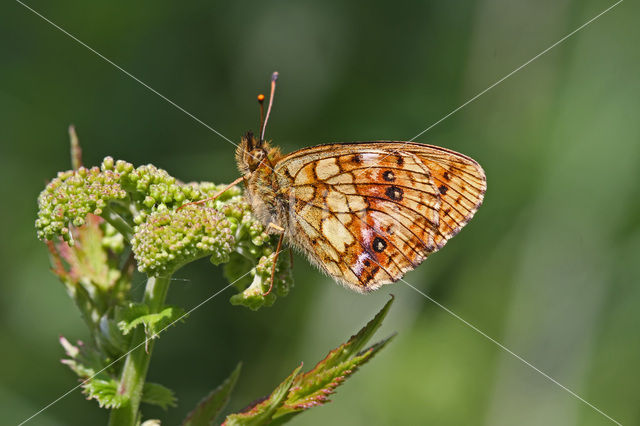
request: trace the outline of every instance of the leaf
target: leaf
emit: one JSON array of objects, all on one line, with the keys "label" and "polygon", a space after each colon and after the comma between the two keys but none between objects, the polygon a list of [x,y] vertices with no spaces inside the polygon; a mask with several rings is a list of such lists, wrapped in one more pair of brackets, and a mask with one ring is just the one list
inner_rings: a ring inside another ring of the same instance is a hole
[{"label": "leaf", "polygon": [[294,416],[307,409],[330,402],[329,396],[334,393],[336,388],[368,361],[394,337],[393,335],[388,338],[371,346],[355,356],[331,368],[317,366],[312,370],[298,377],[294,383],[283,406],[279,409],[273,417],[275,421],[270,425],[278,425],[286,423]]},{"label": "leaf", "polygon": [[239,363],[229,377],[219,386],[202,399],[194,409],[187,416],[181,426],[207,426],[211,425],[216,417],[223,409],[229,401],[230,394],[236,383],[240,373],[241,367],[241,363]]},{"label": "leaf", "polygon": [[121,407],[129,398],[125,395],[117,392],[118,386],[118,382],[113,379],[104,380],[96,377],[89,380],[82,385],[83,391],[87,396],[88,399],[96,399],[100,407],[110,409]]},{"label": "leaf", "polygon": [[150,337],[155,337],[159,332],[172,323],[183,316],[185,310],[172,306],[168,306],[156,313],[149,313],[149,309],[147,305],[142,304],[130,303],[127,307],[122,309],[118,314],[120,319],[118,322],[118,326],[124,335],[128,334],[135,328],[140,325],[144,326],[147,333]]},{"label": "leaf", "polygon": [[72,246],[61,240],[48,244],[52,263],[52,271],[64,282],[69,285],[83,285],[89,293],[96,290],[106,292],[110,291],[120,277],[120,272],[117,267],[117,262],[110,258],[114,254],[103,246],[104,232],[101,227],[103,219],[97,216],[88,213],[82,226],[73,227],[71,231],[75,242]]},{"label": "leaf", "polygon": [[60,362],[66,365],[80,377],[83,381],[81,385],[83,392],[87,397],[87,399],[95,399],[101,407],[110,409],[120,407],[128,398],[124,395],[118,394],[117,389],[118,383],[108,372],[105,368],[106,363],[103,359],[101,353],[91,345],[86,345],[79,341],[74,345],[69,342],[66,338],[60,336],[60,342],[64,349],[68,357]]},{"label": "leaf", "polygon": [[173,391],[160,384],[152,383],[144,383],[143,392],[141,401],[145,403],[158,406],[165,410],[169,407],[175,407],[177,404],[177,399],[174,394]]},{"label": "leaf", "polygon": [[222,426],[255,426],[268,424],[276,412],[282,405],[294,381],[302,367],[302,364],[294,370],[291,375],[286,378],[268,397],[261,399],[249,406],[246,410],[241,413],[228,415]]},{"label": "leaf", "polygon": [[322,367],[326,369],[339,364],[356,354],[364,347],[381,325],[394,299],[392,294],[390,299],[369,323],[366,324],[358,333],[354,335],[344,344],[330,352],[312,371]]},{"label": "leaf", "polygon": [[130,345],[131,337],[129,336],[125,336],[120,328],[119,328],[117,320],[113,318],[113,312],[110,311],[109,313],[104,315],[99,319],[98,328],[94,336],[97,346],[104,352],[111,355],[114,359],[127,351]]},{"label": "leaf", "polygon": [[[282,425],[303,411],[312,407],[322,405],[330,401],[329,396],[334,393],[336,388],[368,361],[392,339],[394,335],[370,346],[366,349],[362,349],[380,326],[388,311],[393,301],[393,296],[368,324],[346,342],[332,351],[309,372],[298,375],[299,368],[264,401],[250,406],[241,413],[228,416],[225,425]],[[277,405],[273,404],[264,405],[271,400],[276,392],[283,389],[283,384],[287,383],[291,380],[285,399]]]},{"label": "leaf", "polygon": [[94,375],[98,371],[103,370],[105,364],[101,353],[91,345],[85,345],[82,341],[78,341],[75,345],[71,344],[67,339],[61,336],[59,340],[65,351],[68,358],[61,360],[62,363],[66,365],[82,379],[85,379]]},{"label": "leaf", "polygon": [[129,287],[133,264],[127,264],[128,268],[120,269],[118,254],[104,245],[105,234],[102,227],[104,221],[98,216],[88,214],[83,226],[73,227],[70,232],[76,241],[74,245],[70,245],[60,238],[47,242],[52,271],[64,285],[68,294],[74,301],[92,332],[98,327],[97,320],[107,313],[109,307],[121,302]]}]

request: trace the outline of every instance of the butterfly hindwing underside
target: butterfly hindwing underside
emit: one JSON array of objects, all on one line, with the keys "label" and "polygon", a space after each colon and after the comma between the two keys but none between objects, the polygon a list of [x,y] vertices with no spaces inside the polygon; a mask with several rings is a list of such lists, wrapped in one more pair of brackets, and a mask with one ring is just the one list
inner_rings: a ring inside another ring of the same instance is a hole
[{"label": "butterfly hindwing underside", "polygon": [[440,147],[408,142],[363,142],[324,145],[303,149],[282,157],[275,148],[264,147],[270,161],[261,163],[249,179],[247,196],[264,222],[274,222],[284,229],[288,241],[307,255],[312,262],[339,282],[356,291],[368,292],[399,279],[408,271],[414,269],[430,254],[439,249],[467,223],[481,204],[486,187],[485,175],[478,163],[468,157]]}]

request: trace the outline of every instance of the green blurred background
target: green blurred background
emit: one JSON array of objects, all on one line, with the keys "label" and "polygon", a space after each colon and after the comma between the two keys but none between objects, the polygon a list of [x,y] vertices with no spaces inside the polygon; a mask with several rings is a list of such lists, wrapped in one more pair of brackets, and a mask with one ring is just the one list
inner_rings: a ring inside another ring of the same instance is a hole
[{"label": "green blurred background", "polygon": [[[627,1],[417,139],[466,153],[484,165],[489,183],[485,203],[466,229],[405,279],[623,424],[640,424],[640,119],[639,4]],[[325,142],[388,139],[406,141],[612,4],[608,1],[529,1],[519,0],[352,2],[334,1],[150,2],[99,1],[87,2],[29,0],[32,7],[234,141],[257,122],[256,94],[267,90],[270,72],[278,69],[281,78],[268,134],[285,152]],[[398,298],[378,338],[397,330],[395,341],[340,389],[331,404],[302,415],[293,424],[384,425],[395,424],[586,425],[613,423],[401,282],[365,297],[345,290],[296,257],[296,288],[273,307],[254,312],[228,304],[229,292],[215,298],[163,336],[156,348],[148,377],[176,390],[180,406],[165,412],[146,407],[144,414],[174,424],[241,359],[245,366],[229,409],[237,409],[267,392],[302,360],[308,368],[364,324],[393,292]],[[0,181],[2,185],[0,335],[0,423],[17,424],[77,384],[75,376],[60,363],[59,334],[75,340],[88,337],[76,309],[48,268],[47,252],[33,230],[37,194],[57,171],[69,168],[67,125],[76,124],[87,165],[97,165],[106,154],[138,164],[152,163],[185,180],[230,181],[238,176],[233,159],[234,147],[20,5],[10,0],[0,7]],[[204,260],[179,271],[168,302],[191,308],[225,285],[219,270]],[[30,422],[35,425],[102,424],[108,415],[75,391]]]}]

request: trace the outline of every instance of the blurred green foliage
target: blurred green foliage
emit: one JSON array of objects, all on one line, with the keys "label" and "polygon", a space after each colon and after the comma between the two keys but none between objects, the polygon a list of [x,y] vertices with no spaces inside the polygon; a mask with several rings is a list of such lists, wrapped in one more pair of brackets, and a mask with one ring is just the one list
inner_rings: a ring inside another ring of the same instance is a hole
[{"label": "blurred green foliage", "polygon": [[[454,149],[476,158],[487,171],[488,190],[484,205],[465,230],[406,279],[624,424],[639,424],[640,342],[637,336],[640,319],[640,119],[640,58],[637,2],[624,3],[434,128],[417,140]],[[234,141],[257,124],[256,93],[266,91],[270,72],[280,71],[280,84],[267,135],[286,151],[331,141],[409,139],[613,3],[601,0],[545,2],[503,0],[435,2],[198,2],[187,3],[31,1],[26,3]],[[85,165],[94,165],[108,154],[140,165],[149,162],[187,180],[230,181],[238,176],[233,163],[234,147],[14,1],[0,5],[0,181],[2,186],[0,336],[0,411],[8,425],[22,421],[76,384],[73,374],[60,364],[59,334],[75,339],[87,338],[78,312],[48,268],[47,250],[35,237],[36,196],[57,171],[70,168],[66,127],[74,122],[83,145]],[[230,305],[222,295],[205,304],[158,342],[148,380],[164,382],[180,396],[177,408],[155,413],[175,425],[213,385],[221,382],[241,359],[244,366],[232,400],[238,403],[266,393],[300,361],[309,362],[374,313],[392,291],[398,300],[381,332],[399,331],[397,339],[366,373],[342,387],[334,403],[300,417],[307,424],[560,424],[601,425],[608,420],[399,282],[370,296],[355,295],[334,284],[297,256],[295,266],[296,286],[282,304],[255,312]],[[203,260],[180,271],[167,300],[176,306],[194,306],[224,286],[220,269]],[[88,419],[106,420],[106,415],[75,391],[32,421],[39,425],[83,424]],[[141,290],[145,279],[140,276],[132,282]]]}]

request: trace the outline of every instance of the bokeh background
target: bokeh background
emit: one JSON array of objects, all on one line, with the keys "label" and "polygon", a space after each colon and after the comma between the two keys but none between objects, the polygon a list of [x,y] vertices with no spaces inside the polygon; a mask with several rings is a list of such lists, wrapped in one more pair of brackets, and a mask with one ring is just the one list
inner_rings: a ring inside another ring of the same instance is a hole
[{"label": "bokeh background", "polygon": [[[466,153],[483,164],[489,181],[485,203],[467,228],[405,279],[623,424],[640,424],[640,119],[639,5],[628,0],[417,139]],[[612,4],[603,0],[502,0],[436,1],[158,2],[31,0],[27,4],[234,141],[257,124],[256,94],[267,90],[270,73],[278,69],[281,79],[267,135],[287,151],[330,141],[409,139]],[[292,424],[385,425],[395,424],[580,425],[613,423],[401,282],[368,296],[353,294],[311,268],[305,258],[295,258],[296,288],[273,307],[254,312],[228,304],[229,292],[215,298],[161,338],[153,356],[149,377],[176,390],[180,406],[165,412],[146,407],[145,414],[173,425],[242,360],[245,366],[229,409],[237,409],[268,392],[302,360],[308,368],[360,327],[383,305],[391,291],[398,298],[378,338],[397,331],[394,342],[339,390],[332,403],[302,415]],[[97,165],[106,154],[138,164],[152,163],[185,180],[230,181],[238,176],[233,159],[234,147],[17,3],[11,0],[0,5],[0,170],[2,190],[0,262],[0,422],[15,425],[77,384],[74,375],[60,364],[59,334],[75,340],[87,337],[77,311],[49,270],[45,246],[35,238],[36,197],[46,181],[69,166],[67,125],[76,124],[87,165]],[[179,271],[168,302],[190,308],[225,285],[219,270],[204,260]],[[107,413],[75,391],[31,421],[32,425],[105,424]]]}]

